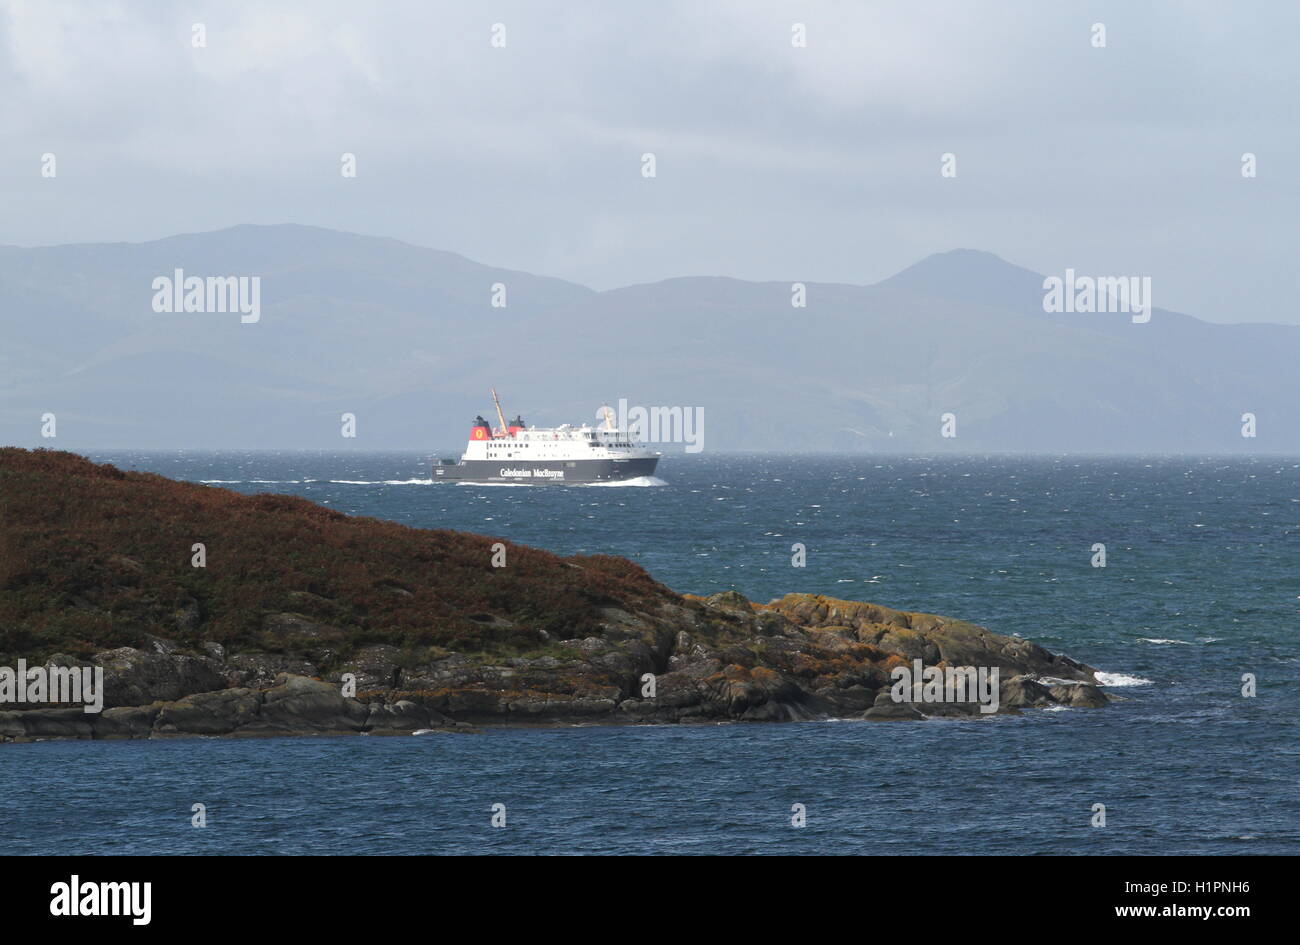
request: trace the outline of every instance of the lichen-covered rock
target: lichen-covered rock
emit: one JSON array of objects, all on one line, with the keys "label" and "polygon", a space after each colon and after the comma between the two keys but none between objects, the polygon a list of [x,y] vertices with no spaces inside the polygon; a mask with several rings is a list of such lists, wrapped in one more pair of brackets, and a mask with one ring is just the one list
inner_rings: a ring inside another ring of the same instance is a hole
[{"label": "lichen-covered rock", "polygon": [[341,683],[343,674],[354,675],[357,693],[388,689],[399,689],[408,687],[402,678],[403,671],[400,667],[401,649],[391,645],[382,644],[364,647],[351,656],[343,660],[339,668],[326,675],[325,679]]},{"label": "lichen-covered rock", "polygon": [[153,735],[220,735],[231,734],[253,722],[261,708],[261,700],[258,691],[243,688],[225,690],[195,694],[180,700],[162,704],[154,721]]},{"label": "lichen-covered rock", "polygon": [[393,703],[371,703],[368,707],[368,713],[363,729],[372,733],[385,733],[412,732],[423,729],[428,729],[445,723],[445,718],[439,716],[436,723],[428,708],[408,700],[399,700]]},{"label": "lichen-covered rock", "polygon": [[753,614],[753,606],[751,602],[738,592],[732,590],[717,593],[705,598],[704,602],[707,606],[716,610],[727,611],[747,616]]},{"label": "lichen-covered rock", "polygon": [[208,657],[193,656],[177,653],[150,652],[129,647],[123,647],[94,654],[93,661],[104,669],[104,707],[135,706],[161,700],[174,700],[192,694],[225,688],[227,679],[218,662]]},{"label": "lichen-covered rock", "polygon": [[[122,737],[349,732],[400,733],[463,724],[552,724],[603,721],[649,722],[790,721],[829,716],[887,721],[986,717],[972,697],[927,699],[919,686],[902,702],[894,700],[894,671],[971,666],[1000,672],[997,713],[1047,706],[1098,707],[1109,704],[1090,667],[1018,638],[998,635],[966,622],[809,595],[791,595],[766,605],[754,605],[731,592],[635,616],[610,608],[605,632],[552,642],[545,653],[488,661],[457,653],[433,652],[428,662],[390,645],[368,645],[341,662],[327,682],[309,678],[316,666],[285,654],[240,653],[221,662],[222,649],[197,658],[160,641],[153,652],[124,648],[97,654],[95,661],[107,669],[112,710],[93,722],[55,714],[0,713],[0,738],[65,737]],[[329,628],[294,613],[269,616],[266,627],[295,635],[330,634]],[[352,672],[368,703],[342,695],[343,672]],[[141,709],[121,711],[133,699]]]},{"label": "lichen-covered rock", "polygon": [[272,733],[314,731],[319,732],[358,732],[364,729],[370,713],[367,706],[352,698],[344,697],[338,686],[318,680],[292,675],[282,677],[276,686],[261,693],[261,709],[257,718],[241,727],[241,733]]},{"label": "lichen-covered rock", "polygon": [[318,675],[318,669],[314,663],[305,659],[274,653],[238,653],[228,659],[224,665],[230,686],[263,689],[272,686],[280,675],[289,674],[310,677]]}]

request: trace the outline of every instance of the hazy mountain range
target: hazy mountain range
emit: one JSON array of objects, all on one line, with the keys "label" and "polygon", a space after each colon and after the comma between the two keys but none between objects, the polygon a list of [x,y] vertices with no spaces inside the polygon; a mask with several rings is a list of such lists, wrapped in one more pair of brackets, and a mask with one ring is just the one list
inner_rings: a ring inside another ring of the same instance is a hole
[{"label": "hazy mountain range", "polygon": [[[489,387],[496,386],[508,411],[539,425],[589,420],[603,402],[704,408],[706,450],[1146,452],[1300,452],[1300,326],[1209,323],[1157,307],[1146,325],[1125,314],[1045,314],[1043,276],[979,251],[960,250],[934,255],[874,286],[808,283],[806,308],[791,307],[792,272],[764,284],[721,278],[684,278],[599,292],[566,281],[495,268],[446,252],[310,226],[246,226],[143,243],[0,249],[0,443],[65,448],[414,448],[455,455],[475,414],[490,415]],[[153,280],[180,268],[188,275],[261,277],[261,321],[243,325],[237,313],[156,313]],[[340,415],[357,415],[357,439],[342,439]],[[941,413],[956,415],[956,439],[940,438]],[[1241,437],[1241,415],[1256,414],[1258,437]],[[41,416],[57,417],[57,438],[41,438]],[[491,306],[493,285],[505,285],[506,307]]]}]

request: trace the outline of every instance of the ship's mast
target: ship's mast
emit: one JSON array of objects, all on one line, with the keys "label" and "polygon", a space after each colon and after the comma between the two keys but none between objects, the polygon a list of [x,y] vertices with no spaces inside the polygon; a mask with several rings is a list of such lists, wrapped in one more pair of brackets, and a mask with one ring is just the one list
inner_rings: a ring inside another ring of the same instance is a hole
[{"label": "ship's mast", "polygon": [[491,394],[493,399],[500,423],[500,428],[504,436],[508,433],[508,428],[495,388],[491,388]]}]

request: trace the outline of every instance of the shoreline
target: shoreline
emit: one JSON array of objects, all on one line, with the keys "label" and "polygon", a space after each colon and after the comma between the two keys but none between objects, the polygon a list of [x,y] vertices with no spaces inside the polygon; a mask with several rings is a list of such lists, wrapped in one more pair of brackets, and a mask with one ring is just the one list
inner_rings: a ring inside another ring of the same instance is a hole
[{"label": "shoreline", "polygon": [[[739,719],[701,719],[675,722],[609,718],[595,721],[548,721],[544,722],[498,721],[461,722],[454,727],[413,730],[392,729],[371,731],[329,730],[313,730],[212,733],[152,733],[144,735],[115,734],[107,735],[76,735],[0,736],[0,744],[35,744],[47,742],[120,742],[210,740],[267,740],[287,738],[416,737],[450,735],[483,735],[492,733],[596,729],[710,728],[728,726],[767,727],[772,723]],[[997,713],[987,716],[925,716],[920,720],[959,723],[976,723],[986,720],[1007,720],[1034,714],[1018,711]],[[839,723],[868,723],[876,720],[855,716],[819,716],[779,723],[785,725]],[[1033,707],[1046,712],[1067,710],[1077,707],[1060,705]],[[1122,701],[1122,697],[1107,695],[1110,701]]]}]

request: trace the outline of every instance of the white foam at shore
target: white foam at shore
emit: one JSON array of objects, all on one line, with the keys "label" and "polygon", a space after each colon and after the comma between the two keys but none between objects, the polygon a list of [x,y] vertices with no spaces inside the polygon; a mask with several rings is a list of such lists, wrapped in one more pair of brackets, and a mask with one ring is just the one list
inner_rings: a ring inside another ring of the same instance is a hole
[{"label": "white foam at shore", "polygon": [[1097,670],[1095,677],[1099,686],[1108,687],[1119,687],[1153,685],[1152,680],[1121,673],[1108,673]]}]

